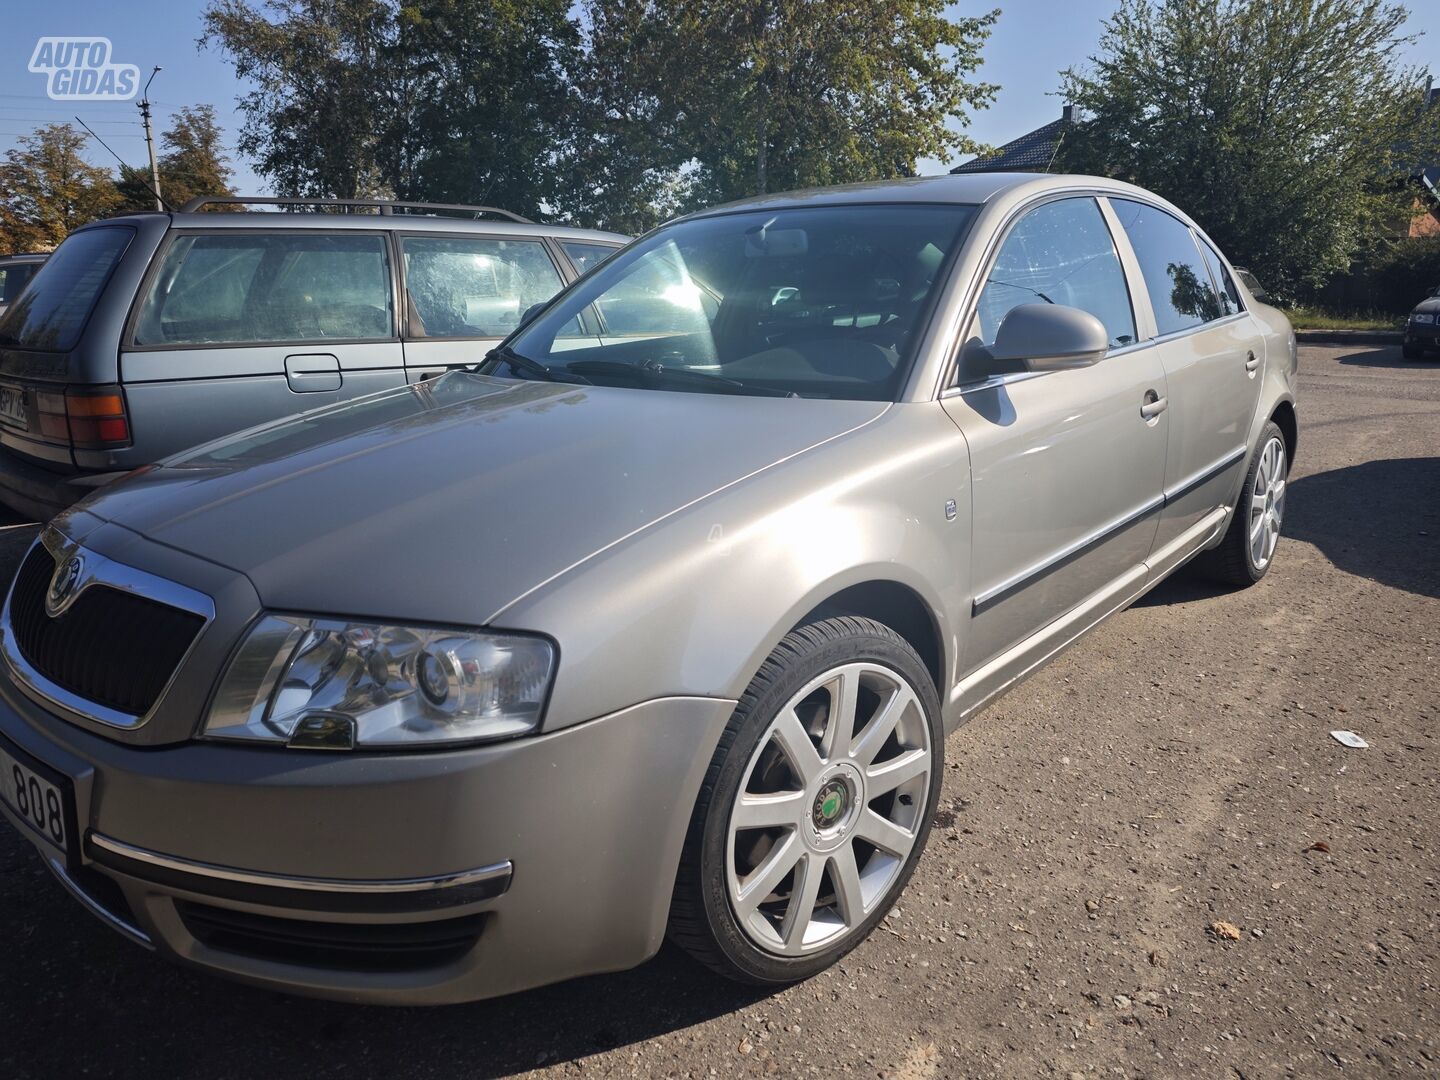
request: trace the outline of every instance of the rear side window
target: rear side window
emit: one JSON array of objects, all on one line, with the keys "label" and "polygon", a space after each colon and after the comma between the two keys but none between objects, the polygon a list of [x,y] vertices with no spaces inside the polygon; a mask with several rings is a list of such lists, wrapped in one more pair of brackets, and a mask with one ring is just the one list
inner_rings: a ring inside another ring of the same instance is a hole
[{"label": "rear side window", "polygon": [[993,344],[1001,322],[1012,309],[1022,304],[1049,303],[1074,307],[1091,313],[1106,326],[1112,349],[1135,343],[1136,330],[1128,289],[1109,228],[1094,199],[1075,197],[1045,204],[1027,213],[1006,236],[980,297],[972,336],[987,346]]},{"label": "rear side window", "polygon": [[15,301],[24,287],[39,268],[39,263],[25,262],[0,267],[0,305],[8,305]]},{"label": "rear side window", "polygon": [[276,232],[261,234],[179,234],[171,244],[141,306],[134,337],[136,346],[287,343],[385,339],[393,336],[393,308],[386,242],[381,235],[354,233]]},{"label": "rear side window", "polygon": [[596,243],[577,241],[561,241],[562,247],[580,274],[584,274],[607,259],[620,249],[616,246]]},{"label": "rear side window", "polygon": [[402,237],[410,336],[420,338],[497,338],[506,336],[517,327],[524,312],[533,305],[547,301],[558,292],[563,284],[552,260],[539,240],[409,235]]},{"label": "rear side window", "polygon": [[1223,309],[1195,240],[1188,226],[1165,211],[1126,199],[1112,199],[1111,203],[1124,228],[1138,259],[1154,312],[1159,335],[1164,335],[1188,329],[1220,317]]},{"label": "rear side window", "polygon": [[1236,315],[1242,308],[1238,291],[1234,282],[1216,251],[1205,241],[1199,240],[1202,255],[1211,274],[1212,279],[1218,289],[1217,299],[1221,316]]},{"label": "rear side window", "polygon": [[0,345],[43,351],[67,351],[75,347],[106,283],[134,236],[134,230],[127,227],[103,227],[80,231],[67,238],[41,268],[19,300],[0,319]]}]

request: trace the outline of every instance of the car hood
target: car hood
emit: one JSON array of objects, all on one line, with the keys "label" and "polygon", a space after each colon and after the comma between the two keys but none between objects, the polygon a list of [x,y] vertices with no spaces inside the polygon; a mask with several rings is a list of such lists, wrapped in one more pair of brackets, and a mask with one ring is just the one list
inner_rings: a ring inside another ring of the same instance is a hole
[{"label": "car hood", "polygon": [[486,623],[512,601],[602,549],[689,503],[879,417],[887,403],[667,392],[505,380],[458,373],[246,432],[199,448],[123,479],[82,504],[85,511],[156,541],[245,573],[267,607],[319,613],[469,624]]},{"label": "car hood", "polygon": [[1440,297],[1431,297],[1421,301],[1414,309],[1412,313],[1429,313],[1440,314]]}]

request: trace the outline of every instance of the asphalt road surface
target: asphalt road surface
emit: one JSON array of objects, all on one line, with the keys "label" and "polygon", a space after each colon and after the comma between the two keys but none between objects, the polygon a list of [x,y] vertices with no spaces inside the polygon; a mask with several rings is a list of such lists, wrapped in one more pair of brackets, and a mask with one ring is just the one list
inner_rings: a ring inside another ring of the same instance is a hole
[{"label": "asphalt road surface", "polygon": [[[431,1011],[364,1008],[286,998],[172,968],[114,936],[67,898],[13,831],[0,824],[0,1077],[485,1077],[527,1072],[628,1076],[1223,1076],[1440,1074],[1440,662],[1440,362],[1403,362],[1397,349],[1302,349],[1301,440],[1276,567],[1257,588],[1231,593],[1181,578],[1167,583],[952,736],[939,821],[912,884],[884,928],[833,971],[777,994],[726,985],[669,948],[640,970],[556,986],[503,1000]],[[0,531],[0,564],[7,579],[33,529]],[[1362,734],[1370,749],[1344,749],[1328,733],[1342,727]],[[1240,940],[1223,940],[1206,928],[1232,923]]]}]

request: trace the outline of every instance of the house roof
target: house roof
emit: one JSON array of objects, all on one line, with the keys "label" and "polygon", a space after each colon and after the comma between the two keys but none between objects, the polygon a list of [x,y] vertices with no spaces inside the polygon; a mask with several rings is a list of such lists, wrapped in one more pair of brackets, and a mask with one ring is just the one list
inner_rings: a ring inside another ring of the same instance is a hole
[{"label": "house roof", "polygon": [[1071,121],[1062,117],[1005,144],[990,154],[979,156],[950,170],[954,174],[989,172],[1048,172],[1053,162],[1060,143]]}]

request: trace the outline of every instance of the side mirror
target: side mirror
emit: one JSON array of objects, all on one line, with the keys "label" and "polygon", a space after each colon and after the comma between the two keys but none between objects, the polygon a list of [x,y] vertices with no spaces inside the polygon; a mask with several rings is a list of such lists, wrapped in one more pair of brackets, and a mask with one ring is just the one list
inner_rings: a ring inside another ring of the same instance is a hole
[{"label": "side mirror", "polygon": [[1104,358],[1109,350],[1109,335],[1103,324],[1094,315],[1076,308],[1056,304],[1030,303],[1016,306],[1003,319],[997,333],[995,343],[987,350],[995,361],[1023,362],[1030,371],[1043,371],[1090,366]]},{"label": "side mirror", "polygon": [[521,314],[518,325],[522,327],[526,325],[536,317],[547,306],[547,302],[540,302],[532,305],[525,309]]}]

